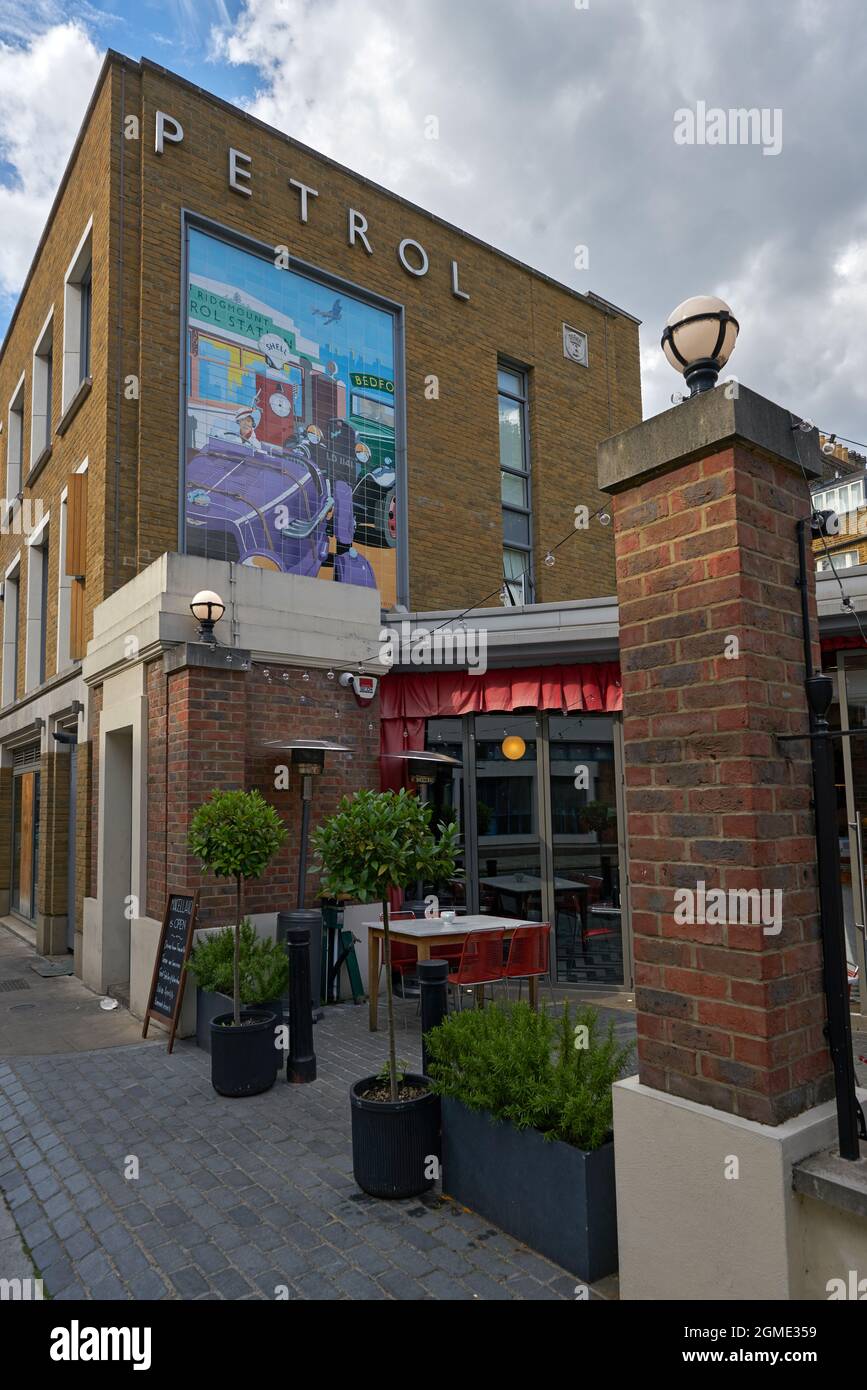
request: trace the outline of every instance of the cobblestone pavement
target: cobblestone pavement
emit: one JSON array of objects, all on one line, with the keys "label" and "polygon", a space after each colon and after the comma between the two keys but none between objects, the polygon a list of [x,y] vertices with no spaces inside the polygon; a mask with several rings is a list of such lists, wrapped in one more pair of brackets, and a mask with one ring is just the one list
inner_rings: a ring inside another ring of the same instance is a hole
[{"label": "cobblestone pavement", "polygon": [[[572,1299],[577,1280],[479,1218],[436,1194],[391,1204],[361,1195],[352,1179],[348,1090],[353,1080],[380,1070],[385,1054],[385,1035],[367,1032],[367,1008],[343,1005],[328,1009],[315,1031],[319,1078],[315,1084],[289,1087],[281,1075],[271,1093],[235,1102],[218,1097],[210,1085],[209,1060],[191,1041],[179,1042],[170,1057],[163,1046],[137,1045],[66,1055],[17,1057],[0,1064],[0,1186],[49,1295],[59,1299],[271,1299],[282,1285],[292,1299]],[[420,1064],[419,1028],[413,1001],[400,1001],[399,1055],[415,1068]],[[631,1014],[612,1013],[623,1036],[635,1028]],[[137,1161],[139,1177],[126,1177]]]}]

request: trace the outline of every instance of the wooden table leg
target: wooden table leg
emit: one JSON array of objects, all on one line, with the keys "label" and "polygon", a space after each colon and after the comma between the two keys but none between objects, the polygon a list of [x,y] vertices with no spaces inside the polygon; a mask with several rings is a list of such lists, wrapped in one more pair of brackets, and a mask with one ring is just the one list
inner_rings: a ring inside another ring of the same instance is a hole
[{"label": "wooden table leg", "polygon": [[529,977],[528,983],[530,1007],[534,1012],[538,1012],[538,995],[539,977],[535,975]]},{"label": "wooden table leg", "polygon": [[378,1001],[380,962],[380,949],[379,938],[374,932],[369,930],[368,935],[368,979],[369,1001],[369,1031],[377,1031],[378,1025]]}]

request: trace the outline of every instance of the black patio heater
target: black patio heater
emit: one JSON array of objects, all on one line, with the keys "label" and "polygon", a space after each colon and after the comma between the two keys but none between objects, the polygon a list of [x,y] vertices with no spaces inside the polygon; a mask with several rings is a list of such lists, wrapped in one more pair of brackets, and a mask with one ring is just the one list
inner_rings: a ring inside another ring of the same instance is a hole
[{"label": "black patio heater", "polygon": [[273,740],[265,745],[271,750],[291,753],[291,763],[301,779],[301,822],[299,839],[298,884],[295,909],[277,915],[277,939],[286,942],[289,929],[306,928],[310,933],[310,974],[314,1019],[322,1018],[321,1002],[322,909],[305,907],[310,813],[314,778],[323,772],[327,753],[345,753],[350,751],[347,746],[326,740],[310,739],[299,739],[286,742]]}]

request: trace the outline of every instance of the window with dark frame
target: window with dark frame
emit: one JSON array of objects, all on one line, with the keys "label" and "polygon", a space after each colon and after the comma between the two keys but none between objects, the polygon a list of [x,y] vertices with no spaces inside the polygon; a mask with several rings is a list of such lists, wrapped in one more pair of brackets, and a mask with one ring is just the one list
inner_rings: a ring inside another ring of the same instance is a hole
[{"label": "window with dark frame", "polygon": [[79,308],[80,318],[79,371],[80,380],[83,381],[90,376],[91,358],[91,321],[92,299],[92,266],[89,262],[79,283],[80,295],[80,303]]},{"label": "window with dark frame", "polygon": [[504,591],[509,605],[521,605],[533,602],[531,499],[527,420],[527,373],[502,361],[498,366],[498,400],[499,446],[504,547],[503,552]]}]

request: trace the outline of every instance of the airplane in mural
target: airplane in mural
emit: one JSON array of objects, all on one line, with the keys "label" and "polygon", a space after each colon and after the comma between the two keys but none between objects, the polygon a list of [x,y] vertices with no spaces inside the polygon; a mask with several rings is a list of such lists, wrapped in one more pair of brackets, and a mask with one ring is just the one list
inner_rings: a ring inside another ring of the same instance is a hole
[{"label": "airplane in mural", "polygon": [[324,327],[334,322],[340,321],[342,317],[342,303],[339,298],[335,300],[331,310],[326,311],[312,306],[311,315],[322,318],[322,326]]}]

